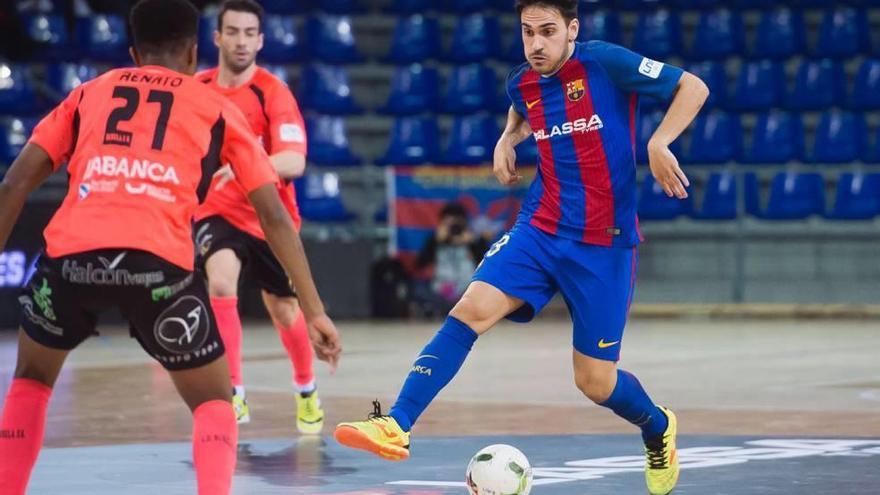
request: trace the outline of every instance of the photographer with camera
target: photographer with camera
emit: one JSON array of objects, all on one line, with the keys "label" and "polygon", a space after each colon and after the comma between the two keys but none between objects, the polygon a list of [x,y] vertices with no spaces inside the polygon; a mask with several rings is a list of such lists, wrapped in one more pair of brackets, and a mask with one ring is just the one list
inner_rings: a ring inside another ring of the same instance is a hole
[{"label": "photographer with camera", "polygon": [[429,286],[417,286],[415,291],[417,299],[424,303],[427,314],[447,312],[463,293],[470,282],[475,269],[489,246],[489,240],[482,236],[474,233],[470,226],[466,209],[460,203],[448,203],[441,211],[438,225],[434,234],[426,243],[419,254],[415,266],[420,271],[433,267],[434,271]]}]

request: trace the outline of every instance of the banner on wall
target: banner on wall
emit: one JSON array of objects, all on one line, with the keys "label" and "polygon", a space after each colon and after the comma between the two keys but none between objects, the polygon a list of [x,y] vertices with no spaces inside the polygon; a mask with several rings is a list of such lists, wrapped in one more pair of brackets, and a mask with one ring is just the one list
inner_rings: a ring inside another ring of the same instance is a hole
[{"label": "banner on wall", "polygon": [[481,167],[396,167],[389,171],[392,175],[389,203],[392,207],[390,218],[392,222],[392,251],[406,266],[411,268],[419,252],[433,233],[437,225],[440,212],[445,205],[451,202],[457,202],[463,205],[469,213],[472,230],[478,234],[488,233],[493,240],[513,225],[526,192],[535,174],[535,167],[522,167],[517,169],[524,179],[514,186],[504,186],[498,183],[489,166]]}]

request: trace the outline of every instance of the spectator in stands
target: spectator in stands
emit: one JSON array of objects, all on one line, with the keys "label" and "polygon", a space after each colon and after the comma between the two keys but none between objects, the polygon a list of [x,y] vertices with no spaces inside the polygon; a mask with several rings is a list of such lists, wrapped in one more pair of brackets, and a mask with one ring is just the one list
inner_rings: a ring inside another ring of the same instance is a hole
[{"label": "spectator in stands", "polygon": [[416,263],[416,268],[421,271],[434,267],[433,276],[428,286],[417,287],[415,291],[416,299],[425,306],[426,313],[447,312],[463,293],[471,281],[475,269],[489,246],[489,239],[484,235],[475,233],[470,224],[465,208],[460,203],[448,203],[441,211],[438,225],[434,234],[426,243],[419,254]]}]

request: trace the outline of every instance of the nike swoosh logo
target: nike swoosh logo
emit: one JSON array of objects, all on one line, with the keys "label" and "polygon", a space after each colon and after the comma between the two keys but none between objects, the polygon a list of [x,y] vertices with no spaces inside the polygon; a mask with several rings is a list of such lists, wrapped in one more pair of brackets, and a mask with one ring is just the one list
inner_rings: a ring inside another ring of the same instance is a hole
[{"label": "nike swoosh logo", "polygon": [[531,109],[541,101],[542,100],[538,99],[531,102],[526,102],[527,109]]},{"label": "nike swoosh logo", "polygon": [[604,339],[601,339],[598,344],[599,349],[603,349],[611,347],[619,343],[620,341],[609,342],[605,342]]}]

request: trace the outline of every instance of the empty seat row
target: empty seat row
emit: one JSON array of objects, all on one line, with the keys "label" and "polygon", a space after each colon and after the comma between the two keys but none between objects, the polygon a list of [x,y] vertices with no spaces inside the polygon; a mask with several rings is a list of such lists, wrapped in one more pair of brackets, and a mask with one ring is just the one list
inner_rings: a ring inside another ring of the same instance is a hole
[{"label": "empty seat row", "polygon": [[732,173],[720,173],[712,174],[702,189],[702,200],[700,206],[696,206],[693,194],[685,200],[669,198],[652,176],[647,176],[640,189],[638,210],[640,218],[646,220],[669,220],[684,216],[707,220],[733,220],[743,211],[754,217],[770,220],[800,220],[816,215],[838,220],[870,220],[880,215],[880,174],[844,173],[838,179],[833,203],[830,209],[826,207],[826,196],[825,181],[821,174],[785,172],[774,176],[769,186],[769,191],[765,199],[758,177],[754,174],[745,174],[742,178],[744,204],[740,202],[739,179]]},{"label": "empty seat row", "polygon": [[[870,52],[873,46],[866,11],[842,7],[826,11],[814,42],[808,43],[803,13],[784,8],[763,12],[753,37],[747,37],[742,18],[737,12],[726,9],[715,10],[701,13],[692,42],[685,50],[680,16],[673,11],[663,9],[640,14],[631,40],[624,40],[619,13],[611,10],[588,10],[581,15],[580,40],[598,39],[630,46],[636,51],[650,57],[664,59],[677,55],[683,55],[695,60],[719,59],[741,55],[753,58],[784,59],[798,54],[839,59]],[[391,47],[386,59],[394,63],[420,62],[429,59],[443,59],[455,62],[477,62],[492,58],[516,63],[524,60],[521,36],[515,31],[507,47],[501,47],[499,20],[489,15],[473,14],[458,18],[448,51],[444,53],[438,19],[417,14],[399,19],[394,30]]]},{"label": "empty seat row", "polygon": [[[744,133],[739,116],[718,111],[701,114],[695,121],[690,132],[690,145],[686,151],[682,152],[681,139],[676,142],[674,151],[685,163],[706,164],[719,164],[734,161],[750,164],[780,164],[792,161],[803,161],[811,163],[846,163],[859,160],[871,163],[880,163],[880,130],[870,133],[862,114],[840,111],[830,111],[821,115],[811,143],[806,142],[804,124],[799,114],[782,111],[773,111],[757,115],[756,123],[749,134]],[[664,116],[661,112],[642,114],[637,130],[637,160],[641,163],[647,163],[646,144]]]}]

